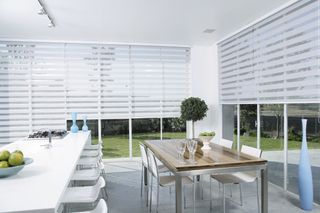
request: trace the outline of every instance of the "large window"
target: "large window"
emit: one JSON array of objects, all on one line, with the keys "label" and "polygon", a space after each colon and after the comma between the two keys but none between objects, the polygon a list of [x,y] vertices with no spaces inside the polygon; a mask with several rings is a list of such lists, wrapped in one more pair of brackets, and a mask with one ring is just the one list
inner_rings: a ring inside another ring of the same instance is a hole
[{"label": "large window", "polygon": [[124,119],[164,117],[178,117],[180,113],[180,104],[183,99],[189,96],[189,84],[190,74],[189,70],[190,52],[188,47],[147,46],[143,45],[118,45],[82,43],[36,42],[8,41],[0,41],[0,90],[1,94],[0,121],[0,143],[8,143],[28,135],[28,133],[42,128],[65,129],[67,120],[71,117],[70,112],[77,112],[80,117],[86,115],[89,120],[118,119]]},{"label": "large window", "polygon": [[[289,6],[269,16],[264,18],[218,43],[219,73],[219,96],[220,102],[223,106],[223,137],[228,139],[227,137],[231,131],[235,130],[235,141],[240,141],[239,145],[244,144],[261,148],[263,152],[263,157],[269,161],[269,181],[297,193],[297,172],[301,142],[301,118],[308,118],[308,144],[310,152],[314,177],[315,201],[319,202],[319,166],[315,156],[319,155],[319,129],[320,77],[319,73],[320,63],[319,57],[320,33],[319,29],[320,19],[320,5],[318,0],[307,0],[303,1],[297,1]],[[234,126],[230,125],[229,119],[232,112],[229,106],[238,106],[234,120]]]}]

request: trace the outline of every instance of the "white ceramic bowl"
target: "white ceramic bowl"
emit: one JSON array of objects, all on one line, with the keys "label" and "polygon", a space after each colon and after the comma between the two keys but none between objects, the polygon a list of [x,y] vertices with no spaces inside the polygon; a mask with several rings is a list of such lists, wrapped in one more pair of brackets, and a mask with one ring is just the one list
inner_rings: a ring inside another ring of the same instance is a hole
[{"label": "white ceramic bowl", "polygon": [[24,164],[17,166],[5,168],[0,168],[0,178],[8,177],[14,175],[18,174],[25,166],[32,163],[33,161],[33,159],[31,158],[24,158]]}]

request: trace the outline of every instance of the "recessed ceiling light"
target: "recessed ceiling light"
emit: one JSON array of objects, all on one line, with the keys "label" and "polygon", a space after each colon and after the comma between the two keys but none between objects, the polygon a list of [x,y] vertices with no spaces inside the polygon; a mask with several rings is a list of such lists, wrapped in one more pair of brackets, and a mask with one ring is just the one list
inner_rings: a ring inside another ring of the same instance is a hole
[{"label": "recessed ceiling light", "polygon": [[215,29],[209,28],[207,29],[206,29],[202,32],[205,33],[210,34],[216,31]]}]

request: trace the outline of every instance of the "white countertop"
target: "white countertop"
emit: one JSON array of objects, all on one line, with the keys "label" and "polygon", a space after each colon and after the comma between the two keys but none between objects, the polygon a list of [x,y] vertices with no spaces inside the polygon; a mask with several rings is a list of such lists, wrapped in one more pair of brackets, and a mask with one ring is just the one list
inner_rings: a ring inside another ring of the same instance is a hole
[{"label": "white countertop", "polygon": [[4,212],[9,213],[14,212],[51,213],[56,212],[60,204],[60,201],[63,194],[75,169],[78,160],[86,142],[92,138],[89,130],[88,132],[70,133],[63,139],[53,139],[52,144],[53,146],[50,150],[40,145],[48,144],[47,140],[20,140],[0,148],[0,150],[6,149],[10,151],[19,150],[23,151],[25,157],[29,157],[33,158],[34,162],[26,167],[16,175],[5,178],[0,178],[0,212]]}]

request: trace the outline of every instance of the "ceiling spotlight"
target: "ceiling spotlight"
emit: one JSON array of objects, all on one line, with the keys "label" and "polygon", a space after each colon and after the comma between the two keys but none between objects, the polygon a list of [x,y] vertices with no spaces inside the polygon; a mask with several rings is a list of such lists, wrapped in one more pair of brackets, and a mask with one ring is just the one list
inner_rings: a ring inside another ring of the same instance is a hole
[{"label": "ceiling spotlight", "polygon": [[46,13],[46,11],[42,8],[38,11],[38,15],[45,15]]},{"label": "ceiling spotlight", "polygon": [[207,29],[206,29],[202,32],[205,33],[210,34],[216,31],[217,30],[209,28]]},{"label": "ceiling spotlight", "polygon": [[55,27],[54,23],[52,22],[51,21],[48,25],[49,28],[51,28]]}]

